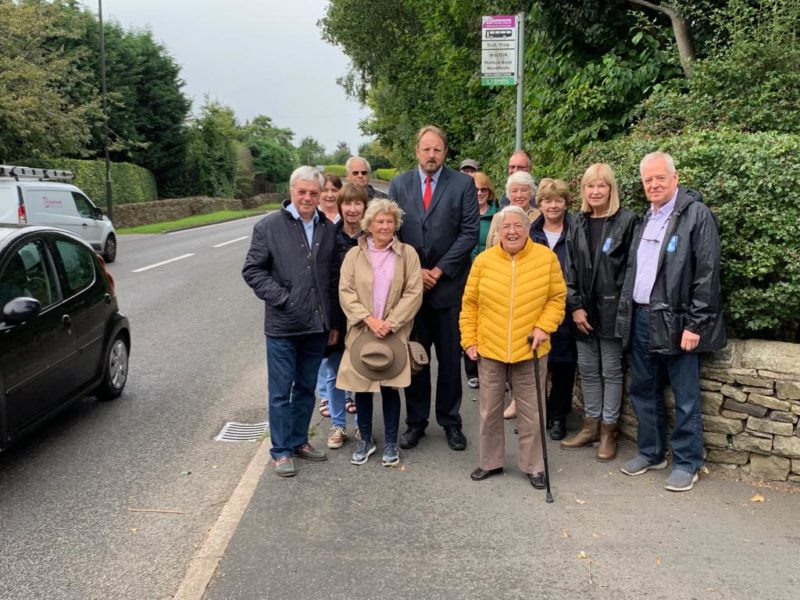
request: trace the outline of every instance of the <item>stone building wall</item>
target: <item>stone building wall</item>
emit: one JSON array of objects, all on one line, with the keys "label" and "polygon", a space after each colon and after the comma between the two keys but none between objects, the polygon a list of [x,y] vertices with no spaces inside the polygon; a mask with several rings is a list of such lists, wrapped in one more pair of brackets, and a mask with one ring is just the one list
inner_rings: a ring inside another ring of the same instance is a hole
[{"label": "stone building wall", "polygon": [[[701,372],[701,405],[706,461],[732,469],[740,469],[755,477],[770,480],[800,482],[800,361],[800,344],[795,344],[757,340],[731,340],[725,349],[709,357],[704,361]],[[637,421],[627,395],[630,378],[629,371],[626,376],[626,392],[623,403],[620,427],[623,434],[635,440]],[[668,387],[666,394],[669,423],[674,422],[674,397]]]}]

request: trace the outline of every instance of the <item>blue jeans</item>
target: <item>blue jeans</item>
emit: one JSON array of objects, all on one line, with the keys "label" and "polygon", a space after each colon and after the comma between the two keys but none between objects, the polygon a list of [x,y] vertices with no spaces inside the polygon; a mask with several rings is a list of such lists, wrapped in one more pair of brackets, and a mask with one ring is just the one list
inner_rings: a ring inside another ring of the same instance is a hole
[{"label": "blue jeans", "polygon": [[343,353],[341,350],[330,354],[325,361],[326,393],[329,403],[329,408],[332,426],[346,428],[347,420],[347,413],[345,409],[345,405],[346,395],[345,391],[335,387],[335,383]]},{"label": "blue jeans", "polygon": [[323,358],[318,371],[316,386],[316,391],[320,400],[328,398],[327,391],[327,364],[328,360],[327,358]]},{"label": "blue jeans", "polygon": [[[401,407],[399,389],[381,386],[381,390],[384,426],[384,443],[397,444]],[[373,396],[372,392],[355,392],[355,399],[362,440],[369,440],[372,436]]]},{"label": "blue jeans", "polygon": [[272,446],[270,452],[274,460],[291,454],[295,449],[301,447],[308,442],[308,430],[315,405],[314,389],[320,365],[327,343],[327,333],[280,337],[267,336],[266,343],[268,378],[269,427]]},{"label": "blue jeans", "polygon": [[632,379],[630,389],[630,396],[638,421],[637,443],[640,454],[653,463],[660,463],[664,458],[666,447],[666,418],[663,386],[670,381],[675,398],[676,412],[675,423],[670,440],[673,456],[673,468],[695,474],[703,463],[703,444],[700,402],[700,355],[683,352],[677,355],[666,355],[654,354],[649,351],[649,329],[650,311],[642,308],[636,308],[634,312],[631,351]]}]

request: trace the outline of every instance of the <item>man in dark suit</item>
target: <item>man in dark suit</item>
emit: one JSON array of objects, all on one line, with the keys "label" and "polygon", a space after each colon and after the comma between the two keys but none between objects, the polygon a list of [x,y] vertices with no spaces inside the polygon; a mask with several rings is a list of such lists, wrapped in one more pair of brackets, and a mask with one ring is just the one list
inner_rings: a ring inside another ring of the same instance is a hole
[{"label": "man in dark suit", "polygon": [[[438,364],[436,395],[436,422],[444,428],[448,445],[454,450],[465,450],[467,441],[461,430],[460,406],[461,402],[460,340],[458,322],[461,300],[470,266],[470,253],[478,242],[479,218],[476,190],[472,177],[444,166],[447,149],[445,134],[438,128],[430,125],[421,129],[417,135],[416,152],[418,167],[396,177],[390,185],[389,196],[397,202],[405,213],[402,226],[398,233],[399,239],[417,249],[421,263],[421,272],[425,291],[423,304],[416,318],[412,338],[422,343],[430,354],[431,344],[435,347]],[[405,390],[408,429],[401,437],[400,444],[403,449],[414,448],[425,434],[431,405],[431,376],[429,366],[412,377],[411,385]]]}]

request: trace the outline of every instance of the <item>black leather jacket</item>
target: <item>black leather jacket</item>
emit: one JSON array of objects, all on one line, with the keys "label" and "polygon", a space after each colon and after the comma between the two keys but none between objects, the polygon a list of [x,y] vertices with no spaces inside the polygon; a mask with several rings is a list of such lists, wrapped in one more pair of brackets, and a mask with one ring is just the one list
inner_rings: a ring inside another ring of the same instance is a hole
[{"label": "black leather jacket", "polygon": [[334,313],[334,306],[338,306],[338,288],[339,272],[336,245],[335,225],[318,210],[319,219],[314,226],[311,248],[302,225],[286,209],[290,201],[285,201],[281,210],[268,214],[254,226],[252,241],[242,271],[243,279],[265,303],[264,333],[269,336],[286,336],[325,332],[332,328],[340,328]]},{"label": "black leather jacket", "polygon": [[[720,244],[716,219],[698,192],[679,186],[676,203],[668,223],[660,253],[657,273],[650,299],[650,352],[662,354],[681,354],[680,343],[684,329],[700,335],[700,343],[693,352],[703,353],[719,350],[727,343],[721,304],[720,263]],[[634,308],[633,297],[637,252],[644,226],[642,221],[635,230],[619,306],[616,331],[626,347],[629,341]]]},{"label": "black leather jacket", "polygon": [[[634,230],[638,219],[632,211],[621,207],[616,213],[608,217],[602,231],[602,242],[597,255],[593,256],[594,248],[589,241],[589,213],[578,213],[575,217],[567,238],[568,269],[565,278],[567,286],[567,308],[570,313],[579,309],[586,310],[589,323],[593,328],[592,334],[607,339],[614,338],[618,304]],[[577,329],[573,323],[573,333],[577,339],[586,339],[590,337]]]}]

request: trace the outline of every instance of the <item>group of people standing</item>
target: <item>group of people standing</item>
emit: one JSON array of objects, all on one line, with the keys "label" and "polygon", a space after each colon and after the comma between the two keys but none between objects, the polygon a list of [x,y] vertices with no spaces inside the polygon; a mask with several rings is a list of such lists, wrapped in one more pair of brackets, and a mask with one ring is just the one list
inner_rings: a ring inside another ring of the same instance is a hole
[{"label": "group of people standing", "polygon": [[[517,417],[519,469],[537,490],[546,487],[539,422],[546,417],[551,436],[567,451],[597,444],[596,459],[614,460],[623,386],[623,354],[630,346],[633,381],[629,392],[639,421],[638,454],[620,469],[630,476],[665,467],[666,427],[663,388],[668,379],[675,393],[677,414],[672,433],[673,470],[664,487],[678,492],[692,488],[703,458],[699,390],[699,353],[719,349],[726,339],[720,311],[719,244],[715,219],[696,192],[678,187],[678,175],[670,155],[655,153],[645,156],[639,168],[650,206],[642,219],[621,205],[614,173],[608,164],[592,164],[581,179],[581,208],[571,216],[569,190],[564,181],[548,178],[535,185],[529,156],[520,150],[511,156],[504,196],[498,201],[490,178],[471,160],[463,161],[460,172],[444,166],[447,149],[445,133],[428,125],[416,135],[417,167],[393,179],[388,198],[370,198],[369,163],[356,156],[346,164],[347,184],[321,175],[309,166],[296,169],[290,180],[291,199],[256,225],[242,275],[265,305],[271,452],[278,476],[296,475],[294,459],[325,460],[327,455],[308,443],[308,428],[315,403],[314,389],[321,360],[332,425],[327,447],[340,448],[347,439],[345,390],[354,393],[359,435],[351,463],[362,464],[378,449],[372,431],[372,393],[381,391],[384,420],[383,465],[399,463],[399,449],[414,449],[426,434],[433,399],[436,419],[451,450],[467,448],[460,417],[462,352],[469,386],[480,390],[479,466],[470,476],[478,482],[504,470],[504,418]],[[581,378],[585,413],[581,430],[566,440],[566,418],[570,411],[576,366]],[[437,356],[438,368],[434,397],[428,364],[412,371],[407,344],[412,339]],[[401,388],[405,391],[406,429],[400,436]],[[536,398],[536,379],[547,408],[540,416]],[[328,187],[336,188],[335,202],[325,197]],[[513,402],[504,405],[508,390]]]}]

